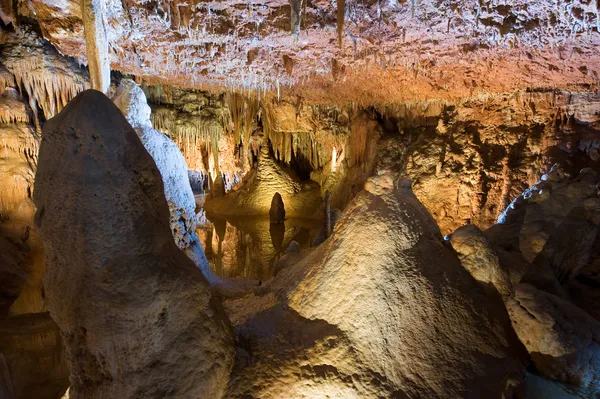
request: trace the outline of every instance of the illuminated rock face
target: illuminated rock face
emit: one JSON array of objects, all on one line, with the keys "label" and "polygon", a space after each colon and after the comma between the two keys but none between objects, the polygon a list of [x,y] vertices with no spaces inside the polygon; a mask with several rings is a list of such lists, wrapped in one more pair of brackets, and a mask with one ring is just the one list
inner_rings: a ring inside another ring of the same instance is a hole
[{"label": "illuminated rock face", "polygon": [[512,280],[519,280],[521,276],[511,276],[509,270],[503,268],[495,250],[483,233],[475,225],[466,225],[458,229],[450,235],[450,241],[453,248],[456,251],[462,266],[466,268],[476,280],[480,282],[493,293],[494,291],[502,296],[503,299],[507,299],[512,292]]},{"label": "illuminated rock face", "polygon": [[600,346],[599,348],[600,327],[597,300],[600,294],[596,273],[600,256],[600,201],[596,189],[600,178],[594,170],[584,168],[577,176],[570,176],[557,164],[542,179],[513,201],[499,218],[498,223],[482,233],[470,226],[461,227],[449,237],[453,247],[457,250],[463,266],[482,282],[490,282],[502,293],[502,272],[510,277],[512,285],[506,304],[514,330],[529,352],[536,369],[542,376],[589,390],[587,397],[598,389]]},{"label": "illuminated rock face", "polygon": [[34,197],[37,208],[36,221],[44,239],[46,266],[44,284],[50,312],[60,329],[69,358],[71,373],[71,397],[99,398],[104,397],[220,397],[224,391],[232,364],[233,346],[226,317],[213,298],[207,282],[198,269],[174,243],[168,223],[169,211],[159,170],[134,131],[111,101],[100,92],[90,90],[79,95],[58,115],[44,126]]},{"label": "illuminated rock face", "polygon": [[268,146],[262,145],[260,152],[258,162],[255,170],[245,176],[239,187],[228,193],[224,197],[208,198],[205,204],[205,208],[208,213],[215,213],[219,215],[238,216],[251,216],[268,215],[271,208],[271,202],[275,194],[279,193],[285,206],[285,213],[287,217],[298,217],[309,218],[319,217],[319,210],[321,203],[319,185],[312,181],[302,181],[289,169],[281,166],[270,156]]},{"label": "illuminated rock face", "polygon": [[[179,0],[167,3],[133,0],[126,2],[107,0],[105,18],[112,67],[125,73],[181,85],[225,85],[237,88],[272,89],[283,94],[300,92],[306,99],[347,100],[363,104],[392,102],[404,99],[461,97],[488,91],[509,91],[526,87],[558,87],[576,83],[594,83],[600,62],[596,47],[600,41],[598,33],[598,14],[595,2],[583,0],[481,2],[424,0],[385,2],[316,2],[304,4],[282,0],[250,5],[238,0],[222,4],[196,4]],[[20,15],[38,20],[45,36],[63,53],[86,63],[86,51],[82,17],[87,11],[76,1],[34,0],[30,6],[18,8]],[[14,14],[13,1],[6,1],[5,14]],[[296,85],[293,90],[285,90],[290,85]]]},{"label": "illuminated rock face", "polygon": [[196,225],[195,203],[194,196],[189,181],[187,165],[179,148],[170,138],[152,128],[150,120],[150,108],[147,104],[143,91],[131,80],[123,79],[113,100],[123,113],[140,138],[144,146],[153,159],[162,177],[166,197],[170,212],[170,224],[175,241],[182,250],[193,244],[196,239],[194,233]]},{"label": "illuminated rock face", "polygon": [[597,389],[599,385],[600,373],[600,322],[581,309],[565,300],[543,291],[539,290],[528,284],[522,284],[516,287],[515,295],[507,304],[515,330],[530,353],[537,369],[545,376],[571,384],[586,387],[590,385]]},{"label": "illuminated rock face", "polygon": [[[299,257],[292,257],[273,280],[251,297],[225,303],[241,344],[230,387],[231,397],[279,397],[289,388],[293,397],[321,397],[340,395],[344,397],[498,397],[504,393],[509,394],[520,378],[524,366],[517,360],[523,355],[500,298],[486,298],[452,252],[444,246],[436,223],[404,183],[397,189],[390,175],[373,180],[370,185],[371,192],[363,191],[347,207],[329,239],[317,248]],[[279,320],[274,328],[266,329],[261,320]],[[296,334],[285,334],[291,323]],[[267,342],[279,342],[276,347],[270,347]]]}]

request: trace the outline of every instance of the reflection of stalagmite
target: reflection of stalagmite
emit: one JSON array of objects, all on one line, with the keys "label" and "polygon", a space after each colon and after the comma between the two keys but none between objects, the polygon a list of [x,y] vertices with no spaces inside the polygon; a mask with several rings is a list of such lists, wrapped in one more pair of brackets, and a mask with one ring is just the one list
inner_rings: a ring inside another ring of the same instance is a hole
[{"label": "reflection of stalagmite", "polygon": [[82,0],[82,10],[86,48],[90,78],[91,88],[107,93],[110,86],[110,63],[108,51],[108,43],[106,35],[106,29],[104,21],[104,9],[103,0]]}]

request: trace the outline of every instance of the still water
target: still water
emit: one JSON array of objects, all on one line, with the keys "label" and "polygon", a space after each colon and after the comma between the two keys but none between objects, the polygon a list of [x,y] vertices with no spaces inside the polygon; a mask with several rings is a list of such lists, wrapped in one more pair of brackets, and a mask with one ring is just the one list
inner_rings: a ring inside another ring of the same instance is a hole
[{"label": "still water", "polygon": [[285,251],[292,240],[300,244],[301,249],[310,247],[321,227],[321,222],[317,220],[303,219],[287,219],[284,224],[270,224],[269,217],[254,217],[220,218],[213,215],[208,215],[208,223],[198,227],[197,233],[204,247],[205,253],[213,271],[220,276],[246,279],[267,280],[275,274],[275,265]]}]

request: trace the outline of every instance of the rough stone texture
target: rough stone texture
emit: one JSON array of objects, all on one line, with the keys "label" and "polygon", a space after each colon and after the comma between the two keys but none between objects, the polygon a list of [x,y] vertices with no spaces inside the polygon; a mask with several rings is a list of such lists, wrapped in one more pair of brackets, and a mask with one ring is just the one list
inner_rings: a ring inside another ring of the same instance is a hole
[{"label": "rough stone texture", "polygon": [[449,237],[452,247],[457,253],[462,266],[469,271],[474,278],[485,285],[493,291],[501,295],[505,301],[512,292],[512,279],[508,270],[503,269],[496,252],[483,233],[475,225],[466,225],[453,232]]},{"label": "rough stone texture", "polygon": [[84,0],[81,2],[82,12],[82,20],[84,27],[84,31],[86,46],[86,52],[90,77],[90,87],[97,90],[107,93],[111,83],[110,72],[110,62],[108,50],[109,44],[106,36],[105,15],[105,1],[97,0]]},{"label": "rough stone texture", "polygon": [[269,212],[270,222],[277,224],[285,222],[285,207],[281,196],[279,193],[275,193],[272,199],[271,203],[271,207]]},{"label": "rough stone texture", "polygon": [[29,111],[34,118],[29,121],[39,127],[39,121],[44,121],[56,115],[76,94],[89,87],[89,80],[87,71],[72,60],[63,56],[51,45],[38,36],[30,27],[24,25],[14,32],[7,32],[3,31],[0,35],[0,41],[3,45],[1,51],[1,58],[2,62],[0,88],[3,92],[4,87],[17,87],[22,97],[28,99]]},{"label": "rough stone texture", "polygon": [[[224,3],[156,2],[107,0],[106,5],[106,35],[110,45],[110,58],[113,68],[151,80],[198,87],[219,85],[237,88],[268,89],[286,94],[299,94],[309,100],[343,100],[366,104],[420,98],[453,98],[467,96],[479,91],[509,91],[526,87],[563,87],[576,83],[595,83],[600,62],[596,49],[599,42],[597,9],[595,2],[584,0],[551,0],[482,2],[429,0],[389,2],[345,2],[345,8],[338,10],[336,2],[309,2],[302,9],[300,38],[290,32],[292,14],[289,0],[280,0],[248,4],[238,0],[230,0]],[[49,0],[33,0],[28,7],[19,7],[20,14],[37,20],[45,36],[63,53],[85,63],[86,56],[81,7],[78,1],[70,0],[60,3]],[[338,46],[338,11],[344,16],[341,46]],[[290,85],[295,85],[294,90],[285,90]]]},{"label": "rough stone texture", "polygon": [[249,297],[226,302],[238,345],[238,355],[228,394],[232,397],[335,397],[354,398],[400,397],[498,397],[503,394],[510,395],[524,368],[518,359],[523,351],[510,327],[508,317],[500,299],[487,298],[450,250],[443,245],[435,222],[403,181],[378,195],[364,191],[346,208],[331,237],[324,244],[305,253],[286,254],[290,263],[281,268],[275,279]]},{"label": "rough stone texture", "polygon": [[0,320],[0,397],[10,399],[27,399],[34,398],[44,399],[59,398],[69,386],[69,370],[65,356],[58,327],[47,313],[30,313]]},{"label": "rough stone texture", "polygon": [[514,297],[507,302],[507,306],[515,331],[530,353],[536,368],[546,376],[567,383],[584,386],[592,385],[597,387],[600,375],[600,323],[585,312],[572,304],[554,295],[538,290],[530,285],[522,284],[516,287]]},{"label": "rough stone texture", "polygon": [[389,118],[384,124],[384,134],[378,148],[378,170],[389,169],[405,174],[412,179],[415,193],[439,223],[444,235],[465,224],[475,224],[482,229],[490,227],[510,202],[530,186],[534,185],[553,163],[560,162],[566,172],[575,176],[583,167],[592,166],[596,171],[600,167],[596,149],[600,144],[598,117],[599,104],[597,95],[583,93],[568,95],[564,92],[530,92],[480,96],[449,104],[428,104],[427,113],[400,109],[388,111]]},{"label": "rough stone texture", "polygon": [[223,197],[213,198],[208,198],[204,205],[207,212],[221,215],[252,216],[269,214],[271,201],[275,193],[279,193],[285,205],[287,217],[317,217],[321,204],[318,186],[315,182],[302,182],[290,169],[280,166],[270,155],[267,146],[262,146],[256,169],[251,173],[245,176],[241,184]]},{"label": "rough stone texture", "polygon": [[[572,302],[595,318],[600,321],[600,262],[597,258],[595,261],[582,268],[577,276],[569,282],[567,288]],[[600,251],[600,242],[597,241],[595,245],[596,251]]]},{"label": "rough stone texture", "polygon": [[[524,217],[519,238],[519,244],[525,258],[529,261],[533,261],[541,252],[551,235],[560,229],[560,223],[567,219],[572,212],[576,211],[578,207],[584,207],[584,201],[589,198],[597,198],[595,187],[596,179],[594,171],[589,175],[586,170],[576,181],[571,183],[559,165],[555,165],[549,173],[543,176],[539,183],[525,190],[523,194],[512,202],[499,218],[499,223],[509,223],[513,220],[519,218],[520,208],[524,208]],[[594,206],[591,202],[588,206],[593,213]],[[585,220],[585,208],[582,213]]]},{"label": "rough stone texture", "polygon": [[10,307],[22,291],[27,275],[27,271],[25,264],[27,257],[28,248],[21,244],[13,242],[5,237],[0,237],[0,319],[7,317]]},{"label": "rough stone texture", "polygon": [[136,83],[128,79],[124,79],[121,83],[113,100],[123,113],[140,138],[144,146],[153,159],[162,177],[166,197],[170,212],[170,224],[175,241],[182,250],[193,244],[195,240],[194,233],[196,227],[195,200],[189,181],[187,165],[180,150],[169,137],[153,129],[150,120],[151,109],[147,104],[145,95]]},{"label": "rough stone texture", "polygon": [[111,101],[100,92],[89,90],[78,95],[62,112],[44,125],[34,197],[37,208],[36,221],[44,239],[46,268],[44,280],[50,313],[59,326],[65,344],[71,371],[70,397],[219,397],[225,389],[232,361],[232,341],[226,317],[212,296],[206,280],[191,261],[175,245],[168,225],[169,213],[160,173],[135,132]]}]

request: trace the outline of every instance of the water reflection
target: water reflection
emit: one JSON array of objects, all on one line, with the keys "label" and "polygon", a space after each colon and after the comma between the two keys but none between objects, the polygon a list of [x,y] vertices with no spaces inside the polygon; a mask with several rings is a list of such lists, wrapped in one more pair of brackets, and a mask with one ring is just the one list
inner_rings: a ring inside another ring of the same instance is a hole
[{"label": "water reflection", "polygon": [[322,226],[319,221],[303,219],[287,219],[284,224],[271,224],[268,217],[245,217],[225,219],[208,215],[208,223],[199,227],[197,232],[204,247],[207,258],[213,271],[220,276],[249,279],[266,280],[274,275],[275,265],[284,252],[291,241],[297,241],[302,249],[309,247]]}]

